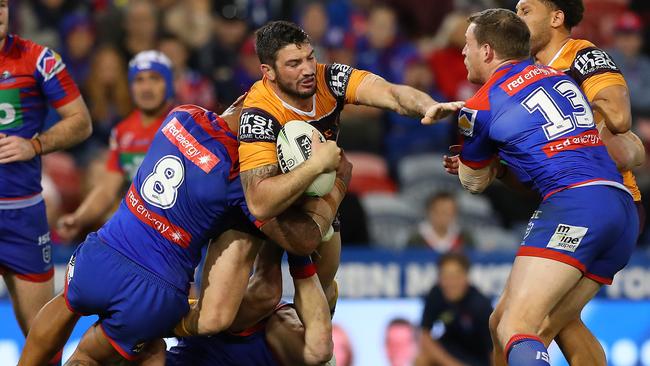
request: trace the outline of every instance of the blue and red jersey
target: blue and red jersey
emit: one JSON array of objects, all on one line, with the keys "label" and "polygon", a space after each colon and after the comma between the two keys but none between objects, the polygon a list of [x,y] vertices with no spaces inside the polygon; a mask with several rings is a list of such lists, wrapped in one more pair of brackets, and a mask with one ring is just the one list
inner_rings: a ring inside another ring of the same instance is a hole
[{"label": "blue and red jersey", "polygon": [[622,184],[622,178],[608,154],[595,126],[592,111],[586,97],[573,80],[561,72],[546,66],[535,65],[529,60],[508,64],[499,68],[475,95],[467,101],[459,116],[459,128],[464,140],[460,159],[466,165],[476,169],[484,167],[497,155],[522,182],[537,191],[545,198],[561,190],[579,185],[598,184],[611,185],[626,190]]},{"label": "blue and red jersey", "polygon": [[[0,52],[0,134],[15,135],[29,139],[43,131],[45,118],[48,111],[48,104],[55,108],[62,107],[76,99],[80,94],[78,89],[59,55],[50,49],[14,35],[8,35]],[[41,158],[37,156],[28,161],[0,165],[0,201],[7,199],[13,200],[33,197],[41,192]]]},{"label": "blue and red jersey", "polygon": [[237,136],[228,127],[225,121],[212,112],[196,106],[186,105],[172,109],[153,139],[151,146],[134,178],[133,182],[115,214],[98,232],[99,238],[127,257],[183,291],[187,291],[196,266],[200,259],[202,246],[225,229],[232,217],[242,218],[242,211],[249,217],[239,176]]}]

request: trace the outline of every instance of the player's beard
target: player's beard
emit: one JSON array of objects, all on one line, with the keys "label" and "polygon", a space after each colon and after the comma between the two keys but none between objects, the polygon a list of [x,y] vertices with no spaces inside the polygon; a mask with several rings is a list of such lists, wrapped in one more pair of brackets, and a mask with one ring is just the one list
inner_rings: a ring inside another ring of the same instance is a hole
[{"label": "player's beard", "polygon": [[[297,85],[295,88],[291,83],[287,83],[282,80],[279,76],[277,79],[277,84],[280,90],[287,95],[301,99],[306,99],[312,97],[316,92],[317,88],[316,79],[314,79],[314,85],[311,91],[301,92],[297,90]],[[295,84],[299,85],[302,80]]]},{"label": "player's beard", "polygon": [[530,45],[531,43],[531,55],[534,57],[550,43],[551,39],[551,33],[549,29],[542,25],[535,25],[535,32],[531,32]]}]

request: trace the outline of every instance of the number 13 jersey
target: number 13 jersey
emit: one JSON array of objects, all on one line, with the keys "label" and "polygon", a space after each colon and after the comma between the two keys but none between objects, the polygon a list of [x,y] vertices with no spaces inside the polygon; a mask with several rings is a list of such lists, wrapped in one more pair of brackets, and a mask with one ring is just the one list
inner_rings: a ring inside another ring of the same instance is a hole
[{"label": "number 13 jersey", "polygon": [[196,106],[179,106],[171,111],[154,137],[152,144],[134,178],[133,182],[115,215],[98,231],[99,237],[107,244],[137,263],[183,291],[187,291],[196,266],[200,259],[202,246],[229,226],[225,219],[244,218],[242,212],[252,219],[245,205],[245,200],[238,173],[237,137],[228,127],[225,121],[214,113]]},{"label": "number 13 jersey", "polygon": [[505,163],[521,182],[536,190],[545,198],[563,189],[583,185],[601,184],[614,186],[626,190],[622,183],[622,178],[601,140],[595,127],[593,113],[584,94],[568,76],[552,68],[533,64],[529,61],[506,64],[499,68],[478,92],[468,100],[459,115],[459,128],[464,140],[460,158],[464,164],[473,168],[481,168],[487,166],[496,154]]}]

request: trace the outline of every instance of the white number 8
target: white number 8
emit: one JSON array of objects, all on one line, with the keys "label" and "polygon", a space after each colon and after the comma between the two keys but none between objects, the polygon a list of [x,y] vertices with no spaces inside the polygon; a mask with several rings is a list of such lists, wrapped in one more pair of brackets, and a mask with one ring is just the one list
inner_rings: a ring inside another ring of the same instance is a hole
[{"label": "white number 8", "polygon": [[154,167],[153,172],[148,175],[141,187],[141,194],[146,202],[154,206],[164,209],[171,208],[176,203],[177,195],[177,188],[184,182],[184,167],[181,161],[178,157],[171,155],[167,155],[160,159]]}]

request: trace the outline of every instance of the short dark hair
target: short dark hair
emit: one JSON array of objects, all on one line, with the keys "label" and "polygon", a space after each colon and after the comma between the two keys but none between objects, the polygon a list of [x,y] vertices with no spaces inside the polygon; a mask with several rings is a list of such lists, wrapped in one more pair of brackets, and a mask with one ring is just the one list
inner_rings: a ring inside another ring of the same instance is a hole
[{"label": "short dark hair", "polygon": [[429,209],[436,203],[439,201],[447,199],[452,200],[455,204],[456,202],[455,196],[451,193],[447,191],[441,191],[439,192],[433,193],[433,194],[429,196],[426,202],[426,208]]},{"label": "short dark hair", "polygon": [[547,5],[557,10],[561,10],[564,14],[564,23],[565,27],[569,30],[579,24],[583,18],[584,9],[584,5],[582,0],[540,0]]},{"label": "short dark hair", "polygon": [[439,270],[448,263],[454,262],[458,264],[463,268],[465,272],[469,272],[471,264],[469,258],[465,255],[461,253],[455,252],[450,252],[444,254],[439,257],[437,264]]},{"label": "short dark hair", "polygon": [[285,21],[274,21],[266,24],[255,32],[256,40],[255,49],[259,59],[262,64],[266,64],[274,66],[277,56],[278,51],[287,45],[294,44],[298,46],[312,41],[309,36],[304,30],[294,23]]},{"label": "short dark hair", "polygon": [[530,33],[528,28],[524,22],[512,11],[505,9],[489,9],[473,14],[468,18],[468,22],[476,24],[474,34],[479,44],[488,44],[493,48],[500,58],[507,59],[524,59],[530,57]]}]

